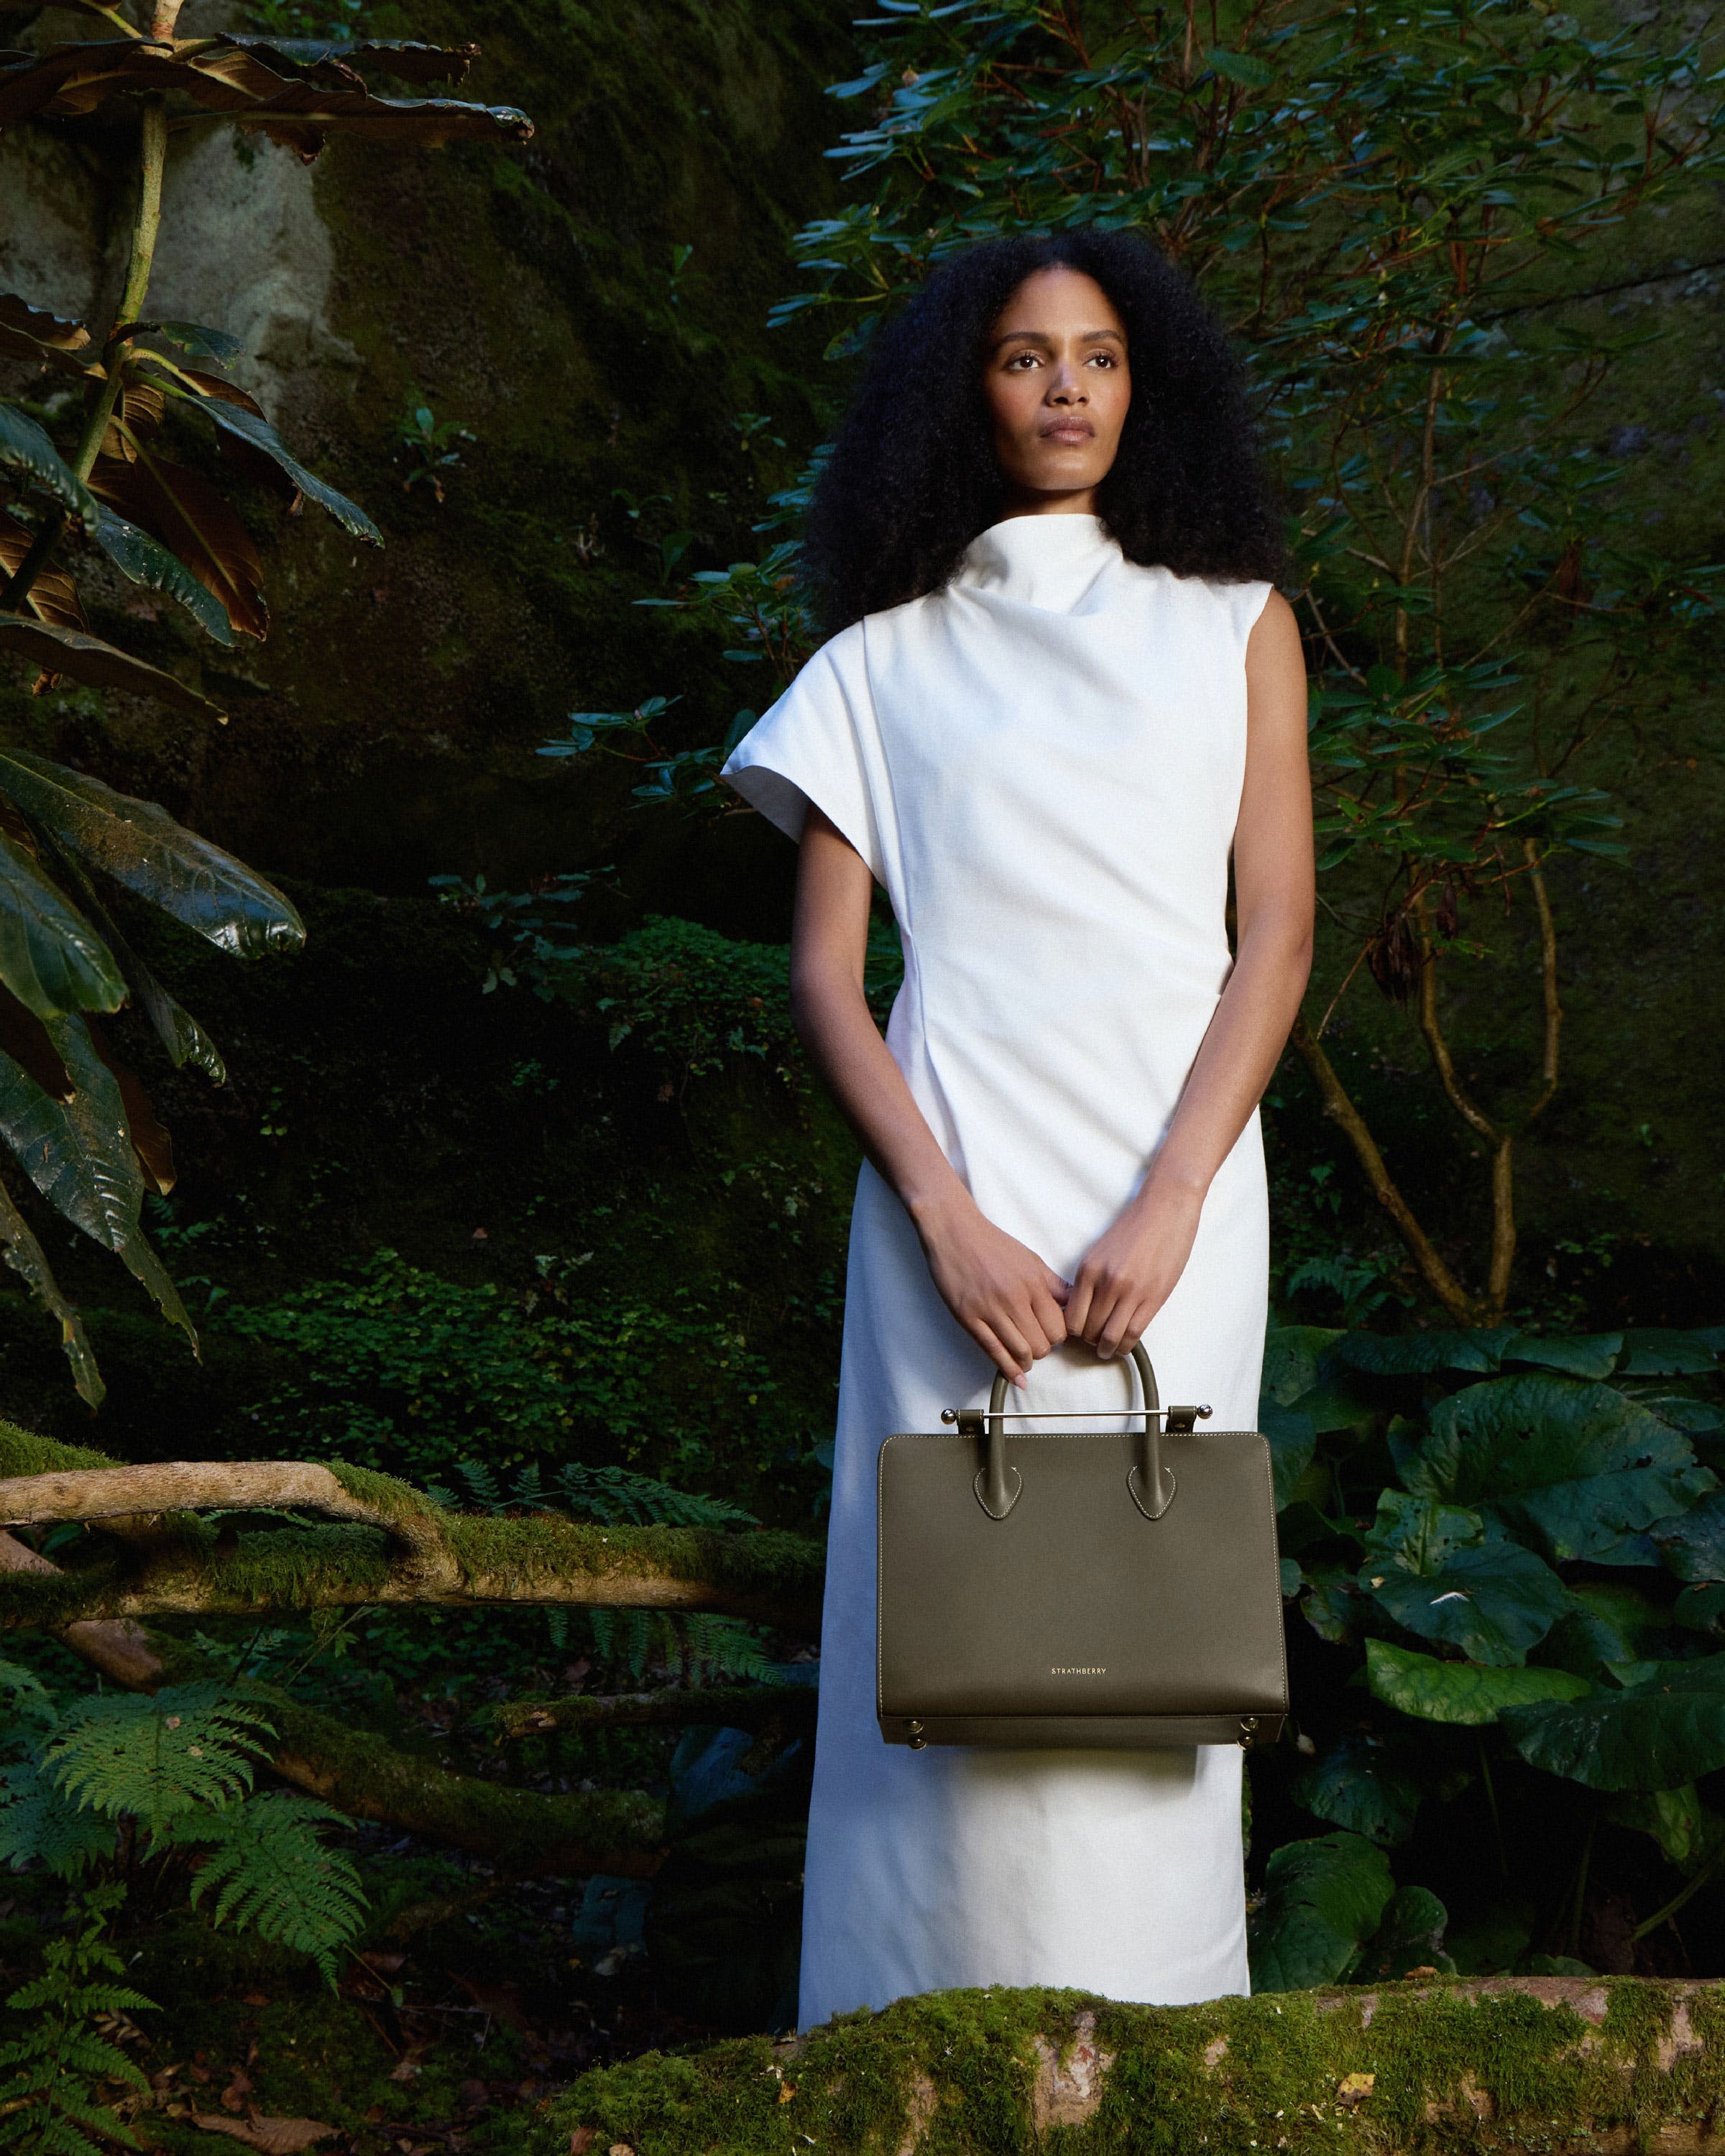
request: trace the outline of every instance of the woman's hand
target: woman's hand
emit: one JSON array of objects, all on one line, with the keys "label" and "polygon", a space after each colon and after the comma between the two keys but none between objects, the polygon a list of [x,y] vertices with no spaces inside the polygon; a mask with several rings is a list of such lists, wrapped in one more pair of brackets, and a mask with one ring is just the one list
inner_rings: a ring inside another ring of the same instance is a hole
[{"label": "woman's hand", "polygon": [[1178,1282],[1194,1245],[1202,1208],[1202,1193],[1188,1187],[1153,1193],[1148,1188],[1096,1241],[1081,1260],[1067,1300],[1065,1316],[1068,1333],[1087,1340],[1102,1355],[1111,1357],[1133,1348]]},{"label": "woman's hand", "polygon": [[1068,1336],[1064,1309],[1068,1285],[1026,1246],[989,1222],[960,1185],[932,1214],[916,1220],[933,1281],[956,1319],[1015,1385],[1024,1386],[1032,1364]]}]

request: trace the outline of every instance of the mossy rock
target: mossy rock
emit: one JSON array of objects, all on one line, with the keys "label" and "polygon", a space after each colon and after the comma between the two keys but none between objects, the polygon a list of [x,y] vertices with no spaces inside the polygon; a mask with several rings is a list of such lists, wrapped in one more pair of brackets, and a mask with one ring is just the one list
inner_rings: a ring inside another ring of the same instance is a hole
[{"label": "mossy rock", "polygon": [[1689,2152],[1725,2148],[1725,1987],[1625,1979],[1539,1978],[1394,1984],[1373,1990],[1270,1994],[1169,2009],[1119,2005],[1073,1991],[995,1989],[937,1993],[840,2019],[809,2037],[778,2043],[760,2036],[681,2054],[655,2054],[586,2076],[546,2107],[536,2128],[536,2156],[625,2148],[640,2156],[795,2156],[810,2146],[834,2156],[965,2156],[1030,2149],[1137,2152],[1151,2156],[1248,2156],[1248,2151],[1359,2151],[1378,2156],[1504,2150]]}]

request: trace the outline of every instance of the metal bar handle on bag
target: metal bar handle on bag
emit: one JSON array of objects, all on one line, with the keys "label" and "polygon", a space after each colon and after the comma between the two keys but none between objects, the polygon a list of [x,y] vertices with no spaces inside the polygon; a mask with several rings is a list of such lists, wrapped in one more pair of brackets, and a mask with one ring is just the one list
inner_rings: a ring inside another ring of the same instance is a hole
[{"label": "metal bar handle on bag", "polygon": [[[1131,1350],[1131,1358],[1137,1372],[1143,1400],[1142,1458],[1129,1472],[1128,1486],[1134,1505],[1147,1520],[1158,1521],[1166,1512],[1176,1493],[1176,1478],[1162,1466],[1158,1417],[1164,1413],[1183,1419],[1189,1429],[1192,1417],[1209,1415],[1209,1408],[1162,1410],[1154,1370],[1142,1341]],[[986,1460],[976,1476],[974,1486],[979,1503],[992,1519],[1004,1520],[1016,1504],[1022,1488],[1021,1476],[1005,1460],[1006,1379],[1004,1373],[996,1373],[985,1420],[981,1409],[945,1410],[942,1419],[957,1422],[961,1435],[987,1439]],[[1069,1411],[1080,1416],[1119,1415],[1131,1409],[1111,1409]],[[1067,1414],[1016,1416],[1019,1419],[1067,1419]]]}]

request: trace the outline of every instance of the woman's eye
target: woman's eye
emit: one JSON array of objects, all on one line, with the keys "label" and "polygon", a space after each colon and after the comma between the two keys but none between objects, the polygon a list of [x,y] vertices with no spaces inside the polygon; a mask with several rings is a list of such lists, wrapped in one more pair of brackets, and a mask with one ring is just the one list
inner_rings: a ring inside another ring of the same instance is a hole
[{"label": "woman's eye", "polygon": [[1007,370],[1027,371],[1031,367],[1040,363],[1035,353],[1026,351],[1013,355],[1006,362]]}]

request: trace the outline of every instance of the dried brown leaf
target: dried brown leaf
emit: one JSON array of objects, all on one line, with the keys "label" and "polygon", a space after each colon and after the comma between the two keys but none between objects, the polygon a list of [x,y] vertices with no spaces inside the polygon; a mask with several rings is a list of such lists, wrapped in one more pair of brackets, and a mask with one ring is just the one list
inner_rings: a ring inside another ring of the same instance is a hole
[{"label": "dried brown leaf", "polygon": [[300,2156],[300,2153],[336,2134],[339,2129],[332,2125],[309,2118],[257,2116],[244,2120],[218,2114],[193,2112],[192,2123],[205,2132],[224,2135],[259,2153],[259,2156]]}]

